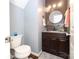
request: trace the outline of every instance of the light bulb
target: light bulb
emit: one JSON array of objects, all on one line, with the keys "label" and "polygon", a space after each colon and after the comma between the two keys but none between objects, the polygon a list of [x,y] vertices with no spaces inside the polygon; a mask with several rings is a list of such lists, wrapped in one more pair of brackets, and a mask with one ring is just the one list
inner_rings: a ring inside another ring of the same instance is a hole
[{"label": "light bulb", "polygon": [[57,6],[60,7],[62,6],[62,2],[59,2]]},{"label": "light bulb", "polygon": [[53,4],[53,8],[56,8],[56,4]]}]

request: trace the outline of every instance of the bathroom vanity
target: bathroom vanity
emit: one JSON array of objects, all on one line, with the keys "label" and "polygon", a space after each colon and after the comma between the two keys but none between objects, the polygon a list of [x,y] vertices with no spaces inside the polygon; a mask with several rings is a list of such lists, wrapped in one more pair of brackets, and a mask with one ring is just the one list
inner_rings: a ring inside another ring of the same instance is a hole
[{"label": "bathroom vanity", "polygon": [[[46,31],[43,31],[42,34],[42,50],[57,56],[62,57],[65,59],[69,59],[69,40],[70,42],[69,37],[71,36],[67,33],[70,33],[70,27],[66,27],[66,22],[65,24],[66,19],[64,18],[67,17],[63,14],[65,14],[67,5],[64,5],[64,7],[60,8],[57,8],[53,9],[55,8],[50,8],[50,11],[45,14],[45,16],[46,26],[45,24]],[[52,5],[51,2],[53,3],[53,0],[48,1],[50,0],[45,0],[47,1],[46,4],[46,5],[50,4],[48,5]],[[64,10],[65,11],[60,10],[63,8]],[[67,3],[65,0],[64,3],[66,2]]]},{"label": "bathroom vanity", "polygon": [[42,32],[42,50],[46,52],[50,53],[57,56],[62,57],[65,59],[69,59],[69,35],[65,35],[67,34],[64,32],[50,31],[46,31]]}]

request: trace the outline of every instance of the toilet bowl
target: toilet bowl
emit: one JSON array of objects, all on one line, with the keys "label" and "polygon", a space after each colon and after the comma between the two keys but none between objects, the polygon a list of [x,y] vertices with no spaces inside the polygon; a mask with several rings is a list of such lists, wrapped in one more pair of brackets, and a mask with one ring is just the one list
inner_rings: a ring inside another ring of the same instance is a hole
[{"label": "toilet bowl", "polygon": [[18,58],[22,59],[23,58],[28,58],[29,54],[30,56],[31,51],[30,47],[27,45],[22,45],[16,48],[15,49],[15,57]]},{"label": "toilet bowl", "polygon": [[28,59],[29,54],[30,56],[31,51],[31,47],[27,45],[21,45],[22,35],[17,35],[19,36],[12,36],[11,39],[11,49],[14,49],[15,51],[15,52],[14,56],[18,59]]}]

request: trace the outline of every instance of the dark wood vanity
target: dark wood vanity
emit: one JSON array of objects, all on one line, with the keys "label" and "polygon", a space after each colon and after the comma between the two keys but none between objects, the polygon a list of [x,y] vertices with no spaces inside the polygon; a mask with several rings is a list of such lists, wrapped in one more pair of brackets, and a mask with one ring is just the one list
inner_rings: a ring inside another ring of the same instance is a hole
[{"label": "dark wood vanity", "polygon": [[65,59],[69,59],[69,36],[66,36],[66,33],[62,32],[64,33],[52,32],[42,32],[42,50],[46,52],[50,53],[54,55],[56,55],[60,57],[63,57]]}]

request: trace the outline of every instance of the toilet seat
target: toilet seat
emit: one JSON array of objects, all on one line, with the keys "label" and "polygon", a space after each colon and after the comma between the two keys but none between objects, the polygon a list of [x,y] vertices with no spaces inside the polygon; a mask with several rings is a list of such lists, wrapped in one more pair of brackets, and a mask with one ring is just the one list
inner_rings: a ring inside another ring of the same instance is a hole
[{"label": "toilet seat", "polygon": [[24,58],[29,56],[31,52],[31,50],[30,46],[26,45],[22,45],[16,48],[15,49],[15,57],[18,58]]}]

